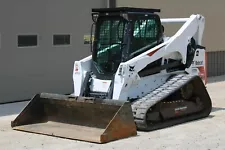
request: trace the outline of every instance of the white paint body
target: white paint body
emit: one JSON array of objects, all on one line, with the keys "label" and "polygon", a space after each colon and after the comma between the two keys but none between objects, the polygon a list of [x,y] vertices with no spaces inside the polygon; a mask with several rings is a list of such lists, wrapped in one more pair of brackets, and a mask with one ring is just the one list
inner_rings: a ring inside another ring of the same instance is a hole
[{"label": "white paint body", "polygon": [[[181,60],[184,65],[186,62],[187,46],[190,39],[194,37],[197,45],[201,45],[205,22],[204,17],[200,15],[192,15],[188,18],[175,18],[161,19],[161,23],[184,23],[182,27],[178,30],[176,34],[170,37],[165,37],[166,41],[163,43],[141,54],[126,62],[120,64],[117,71],[115,75],[114,84],[113,95],[112,99],[119,100],[126,100],[130,98],[134,98],[141,97],[147,94],[159,86],[166,81],[168,77],[172,74],[185,73],[200,75],[205,82],[205,84],[207,80],[206,75],[205,64],[206,66],[205,57],[205,48],[197,49],[192,65],[184,71],[168,73],[164,69],[160,73],[141,78],[137,73],[144,68],[149,64],[162,57],[162,64],[164,61],[164,59],[171,58],[178,60]],[[91,70],[92,57],[89,56],[79,61],[75,61],[74,66],[73,74],[74,88],[74,93],[71,95],[79,96],[86,72]],[[93,78],[91,86],[92,91],[106,92],[110,85],[111,81],[101,80]],[[134,71],[129,71],[129,66],[135,66]],[[155,51],[154,55],[149,56],[149,53],[153,52]]]}]

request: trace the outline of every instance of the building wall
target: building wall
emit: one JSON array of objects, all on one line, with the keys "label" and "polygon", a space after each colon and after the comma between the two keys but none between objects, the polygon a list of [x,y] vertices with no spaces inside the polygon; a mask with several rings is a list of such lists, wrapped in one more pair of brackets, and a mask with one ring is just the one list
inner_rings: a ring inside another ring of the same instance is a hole
[{"label": "building wall", "polygon": [[216,52],[208,52],[207,54],[208,62],[207,66],[208,64],[208,72],[207,70],[208,77],[215,76],[224,75],[225,73],[225,51],[218,51]]},{"label": "building wall", "polygon": [[[213,0],[197,0],[199,1],[193,0],[137,0],[117,0],[116,2],[117,6],[130,6],[134,7],[153,8],[160,8],[162,12],[158,14],[163,18],[166,17],[179,17],[177,18],[184,17],[188,17],[192,14],[196,14],[198,13],[202,14],[205,18],[206,20],[204,36],[203,40],[203,44],[207,47],[207,51],[210,51],[225,50],[225,41],[224,43],[225,36],[225,32],[223,32],[223,28],[225,25],[224,11],[225,1],[223,0],[211,1]],[[179,26],[179,25],[172,28],[173,27],[164,29],[170,33],[174,33]]]},{"label": "building wall", "polygon": [[[91,8],[96,7],[106,7],[106,0],[97,0],[93,1],[85,0],[80,1],[68,0],[64,1],[60,0],[47,0],[32,1],[24,0],[20,1],[12,0],[11,1],[5,0],[1,0],[0,5],[0,16],[1,20],[0,27],[0,71],[1,69],[0,78],[0,102],[6,102],[27,99],[31,98],[35,94],[41,92],[47,92],[60,93],[64,94],[73,92],[73,87],[72,74],[74,61],[83,58],[90,54],[89,45],[84,45],[83,37],[85,34],[89,34],[92,21],[91,18]],[[38,35],[38,45],[33,47],[18,48],[17,42],[17,35],[23,34],[34,34]],[[71,44],[62,46],[53,46],[53,34],[71,34]]]},{"label": "building wall", "polygon": [[[208,76],[215,76],[225,74],[225,43],[224,41],[225,37],[225,33],[223,29],[225,25],[225,20],[224,16],[225,10],[224,11],[225,1],[223,0],[218,0],[214,1],[210,0],[197,0],[199,1],[193,0],[137,0],[116,0],[116,6],[119,7],[125,6],[126,7],[132,7],[155,8],[160,8],[162,12],[158,14],[163,18],[171,18],[176,17],[174,18],[188,17],[192,14],[198,14],[196,13],[202,14],[205,18],[206,23],[205,25],[205,29],[203,37],[203,45],[206,46],[208,54]],[[165,25],[165,34],[171,36],[181,27],[181,23],[176,25]]]}]

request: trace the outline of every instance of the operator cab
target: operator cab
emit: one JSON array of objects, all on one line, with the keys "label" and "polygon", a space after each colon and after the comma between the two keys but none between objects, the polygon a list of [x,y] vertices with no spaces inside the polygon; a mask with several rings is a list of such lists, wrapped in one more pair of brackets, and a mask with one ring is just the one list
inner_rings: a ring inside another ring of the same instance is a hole
[{"label": "operator cab", "polygon": [[99,78],[103,79],[105,77],[107,78],[111,76],[112,77],[116,72],[120,63],[127,61],[157,45],[163,42],[163,33],[160,18],[155,12],[160,12],[160,9],[145,9],[141,8],[121,7],[116,8],[108,8],[92,9],[92,16],[93,22],[92,31],[94,36],[94,40],[91,44],[93,65],[93,71],[95,75]]}]

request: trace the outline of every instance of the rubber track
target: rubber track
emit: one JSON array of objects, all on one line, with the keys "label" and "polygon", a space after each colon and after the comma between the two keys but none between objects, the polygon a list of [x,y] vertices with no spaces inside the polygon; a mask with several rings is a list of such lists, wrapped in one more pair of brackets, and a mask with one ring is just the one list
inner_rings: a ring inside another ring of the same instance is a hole
[{"label": "rubber track", "polygon": [[133,114],[137,128],[143,129],[148,128],[148,126],[146,122],[146,116],[149,109],[151,109],[152,106],[161,101],[168,96],[179,89],[184,85],[190,80],[194,77],[193,75],[183,74],[179,75],[176,75],[171,78],[168,80],[163,84],[150,93],[141,98],[136,101],[132,103],[132,108]]}]

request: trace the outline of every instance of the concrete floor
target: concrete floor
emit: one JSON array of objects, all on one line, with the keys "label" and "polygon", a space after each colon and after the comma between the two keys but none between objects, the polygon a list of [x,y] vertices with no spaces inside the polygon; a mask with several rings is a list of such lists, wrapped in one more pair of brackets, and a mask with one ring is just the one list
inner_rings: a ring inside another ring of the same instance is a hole
[{"label": "concrete floor", "polygon": [[220,77],[214,78],[209,79],[209,83],[207,87],[213,102],[213,110],[211,114],[208,118],[187,123],[156,131],[152,132],[138,132],[138,136],[120,140],[106,144],[96,144],[70,140],[41,135],[26,133],[12,130],[10,127],[10,121],[12,121],[20,111],[26,104],[27,102],[16,103],[3,105],[0,105],[0,149],[5,150],[27,150],[25,149],[34,150],[39,150],[43,149],[48,150],[84,150],[88,149],[105,150],[107,149],[112,150],[118,149],[121,150],[129,149],[130,150],[136,150],[159,149],[184,150],[188,149],[192,150],[196,149],[201,150],[211,150],[218,149],[225,150],[225,82],[225,75]]}]

